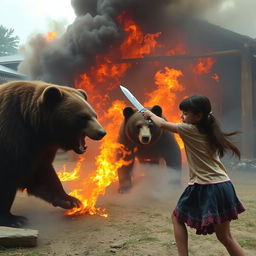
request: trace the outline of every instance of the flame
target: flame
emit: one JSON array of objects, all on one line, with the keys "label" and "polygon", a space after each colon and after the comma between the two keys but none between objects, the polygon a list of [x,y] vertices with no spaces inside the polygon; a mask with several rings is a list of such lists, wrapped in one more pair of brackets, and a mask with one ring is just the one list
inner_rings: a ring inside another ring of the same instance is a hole
[{"label": "flame", "polygon": [[[178,100],[177,93],[184,90],[184,86],[180,83],[178,79],[183,75],[182,71],[178,70],[172,68],[164,67],[164,69],[159,71],[155,74],[155,83],[158,87],[153,91],[147,94],[149,99],[145,102],[145,106],[149,106],[158,105],[160,101],[162,108],[167,110],[165,114],[166,118],[172,122],[179,122],[181,117],[177,114],[177,110]],[[181,149],[184,147],[183,143],[179,136],[175,135],[177,141]]]},{"label": "flame", "polygon": [[[109,108],[105,116],[109,121],[108,125],[105,127],[108,132],[108,136],[105,137],[100,147],[100,153],[96,161],[97,168],[95,172],[82,184],[82,189],[76,189],[69,194],[79,199],[82,203],[82,207],[72,209],[66,212],[67,215],[78,215],[87,213],[91,215],[97,214],[103,217],[107,217],[108,215],[103,208],[97,208],[95,207],[97,199],[100,195],[104,195],[107,187],[113,182],[117,181],[117,169],[122,166],[130,163],[129,161],[125,161],[121,159],[117,161],[113,152],[120,150],[124,156],[128,153],[124,149],[123,145],[116,142],[116,134],[118,133],[120,124],[111,121],[114,120],[122,120],[122,111],[124,107],[124,103],[120,101],[115,101],[110,109]],[[88,187],[92,189],[88,192]]]},{"label": "flame", "polygon": [[58,171],[57,176],[58,174],[59,179],[63,182],[66,181],[70,181],[75,180],[79,178],[79,173],[81,168],[82,162],[83,162],[85,158],[83,156],[79,156],[80,159],[79,160],[76,164],[76,165],[75,169],[71,172],[70,171],[66,171],[66,165],[63,165],[63,170]]},{"label": "flame", "polygon": [[220,82],[220,78],[218,74],[214,73],[216,74],[214,74],[210,77],[218,83]]},{"label": "flame", "polygon": [[[127,154],[132,153],[126,151],[123,145],[116,142],[119,131],[120,124],[123,119],[123,109],[126,105],[121,101],[114,101],[104,114],[100,116],[99,121],[104,122],[104,126],[107,131],[107,135],[102,141],[100,148],[100,152],[96,159],[96,170],[85,180],[79,185],[80,189],[75,189],[69,194],[79,199],[82,203],[82,207],[69,210],[65,213],[68,215],[78,215],[87,213],[91,215],[97,214],[103,217],[108,217],[105,208],[95,208],[97,200],[100,195],[104,195],[107,187],[118,179],[117,172],[119,167],[129,164],[131,162],[123,160]],[[115,58],[116,53],[116,49],[103,56],[97,56],[96,60],[96,64],[88,73],[81,76],[76,80],[76,88],[84,88],[89,96],[89,100],[97,112],[103,112],[109,101],[108,91],[112,90],[120,83],[120,79],[131,66],[131,64],[113,64],[111,60]],[[161,33],[149,34],[144,35],[137,25],[131,20],[122,20],[121,14],[120,21],[123,25],[127,35],[120,47],[119,52],[120,56],[125,57],[140,57],[151,52],[156,46],[156,39]],[[76,174],[81,165],[69,174],[73,178]],[[115,154],[117,151],[123,156],[117,161]],[[107,89],[105,86],[106,82],[108,85]],[[100,86],[101,92],[98,91]],[[95,85],[97,83],[97,89]]]},{"label": "flame", "polygon": [[197,61],[197,63],[193,70],[196,74],[210,73],[209,72],[211,71],[212,67],[214,64],[216,60],[213,58],[199,58]]},{"label": "flame", "polygon": [[52,31],[48,32],[45,36],[44,34],[44,37],[47,42],[52,42],[57,36],[57,32]]},{"label": "flame", "polygon": [[[107,54],[96,56],[96,64],[86,73],[76,78],[75,87],[84,89],[89,96],[88,100],[99,115],[99,121],[102,122],[107,132],[99,148],[99,152],[95,160],[95,169],[90,171],[87,179],[82,179],[80,175],[84,158],[79,160],[75,169],[69,175],[65,168],[59,175],[63,181],[68,180],[75,183],[75,188],[69,194],[79,199],[82,203],[81,208],[75,208],[66,212],[67,215],[78,215],[82,214],[97,215],[104,217],[109,216],[105,208],[95,207],[99,197],[105,194],[107,187],[117,180],[117,171],[119,167],[130,163],[123,160],[127,154],[132,153],[126,151],[123,145],[116,142],[119,129],[123,116],[122,112],[126,103],[115,99],[120,97],[120,93],[118,86],[127,74],[135,65],[131,63],[123,63],[115,64],[116,58],[142,58],[147,55],[151,56],[163,52],[167,55],[183,54],[188,53],[184,42],[177,43],[173,46],[166,47],[161,41],[161,32],[150,34],[145,34],[135,22],[131,18],[127,12],[123,12],[117,19],[125,32],[125,38],[119,47],[112,46]],[[164,111],[166,118],[172,122],[180,122],[180,114],[177,108],[179,102],[191,91],[181,81],[185,76],[183,71],[178,69],[167,66],[161,66],[159,69],[160,64],[151,63],[153,78],[154,76],[154,85],[153,89],[146,88],[145,81],[144,86],[147,92],[141,98],[145,106],[161,105]],[[197,78],[197,83],[199,75],[209,73],[216,60],[212,58],[201,59],[188,71]],[[182,150],[184,146],[179,136],[175,136]],[[123,157],[120,159],[116,160],[115,153],[118,151]],[[212,78],[217,80],[217,73]],[[116,96],[117,89],[119,94]]]},{"label": "flame", "polygon": [[150,53],[155,49],[157,45],[157,41],[156,40],[161,34],[161,32],[159,32],[151,34],[144,34],[142,30],[138,27],[132,19],[127,19],[127,15],[130,13],[124,12],[119,16],[119,21],[122,26],[126,34],[126,38],[120,47],[121,55],[122,58],[140,58]]}]

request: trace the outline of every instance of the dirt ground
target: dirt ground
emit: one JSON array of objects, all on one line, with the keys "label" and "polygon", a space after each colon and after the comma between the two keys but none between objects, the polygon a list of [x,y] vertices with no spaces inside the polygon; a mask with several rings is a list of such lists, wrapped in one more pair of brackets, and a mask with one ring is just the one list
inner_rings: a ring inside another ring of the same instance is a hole
[{"label": "dirt ground", "polygon": [[[110,255],[127,256],[154,256],[177,255],[171,222],[171,212],[186,184],[186,173],[183,177],[185,184],[181,187],[170,185],[167,172],[156,169],[143,167],[147,175],[139,179],[134,178],[134,187],[131,193],[123,195],[117,193],[117,183],[111,184],[107,189],[105,195],[99,198],[97,205],[106,208],[109,217],[91,216],[86,215],[75,217],[66,217],[63,210],[52,206],[37,198],[29,197],[24,193],[18,193],[11,212],[27,216],[30,220],[28,228],[39,230],[38,245],[34,248],[18,248],[10,249],[0,248],[0,255],[9,256],[43,256],[47,255],[56,256],[106,256]],[[255,188],[256,182],[256,171],[243,171],[235,170],[229,172],[237,193],[247,210],[239,216],[239,220],[231,222],[233,234],[244,249],[247,256],[256,256],[256,192]],[[199,256],[217,256],[228,255],[224,248],[217,240],[215,235],[201,236],[196,235],[193,229],[188,228],[190,255]]]}]

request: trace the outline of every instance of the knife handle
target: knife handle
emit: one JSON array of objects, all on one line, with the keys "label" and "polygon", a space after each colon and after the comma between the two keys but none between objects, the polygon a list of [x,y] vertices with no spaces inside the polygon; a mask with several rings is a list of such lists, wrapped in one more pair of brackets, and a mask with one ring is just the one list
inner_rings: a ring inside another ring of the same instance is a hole
[{"label": "knife handle", "polygon": [[[146,122],[149,124],[153,124],[153,121],[150,119],[146,119]],[[142,112],[147,108],[145,108],[139,111],[139,112],[143,113]]]}]

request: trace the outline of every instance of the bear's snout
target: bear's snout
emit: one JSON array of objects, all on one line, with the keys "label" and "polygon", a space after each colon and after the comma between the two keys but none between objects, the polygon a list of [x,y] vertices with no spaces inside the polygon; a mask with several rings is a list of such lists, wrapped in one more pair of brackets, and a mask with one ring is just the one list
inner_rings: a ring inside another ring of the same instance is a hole
[{"label": "bear's snout", "polygon": [[106,132],[103,128],[102,130],[97,131],[96,136],[98,140],[102,139],[106,134]]},{"label": "bear's snout", "polygon": [[88,131],[87,129],[86,135],[91,139],[96,140],[101,140],[106,134],[106,132],[104,128],[100,129],[96,129],[92,131]]},{"label": "bear's snout", "polygon": [[151,138],[152,138],[151,132],[148,126],[143,126],[141,127],[140,128],[140,129],[138,137],[141,144],[149,144],[151,142]]},{"label": "bear's snout", "polygon": [[150,139],[150,137],[148,136],[142,136],[141,141],[141,142],[145,144],[149,143]]}]

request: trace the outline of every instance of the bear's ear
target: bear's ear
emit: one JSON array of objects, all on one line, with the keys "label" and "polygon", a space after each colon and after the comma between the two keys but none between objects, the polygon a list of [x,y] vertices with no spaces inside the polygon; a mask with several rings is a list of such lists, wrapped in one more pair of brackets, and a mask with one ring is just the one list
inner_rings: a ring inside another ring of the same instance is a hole
[{"label": "bear's ear", "polygon": [[77,89],[84,98],[86,101],[88,97],[86,92],[82,89]]},{"label": "bear's ear", "polygon": [[151,112],[152,112],[158,116],[161,117],[162,115],[162,108],[158,105],[156,105],[152,107]]},{"label": "bear's ear", "polygon": [[126,120],[132,116],[134,114],[135,110],[131,107],[127,107],[123,109],[123,114]]},{"label": "bear's ear", "polygon": [[49,87],[45,88],[39,100],[41,104],[48,106],[53,106],[60,102],[63,96],[61,90],[54,86],[47,86]]}]

